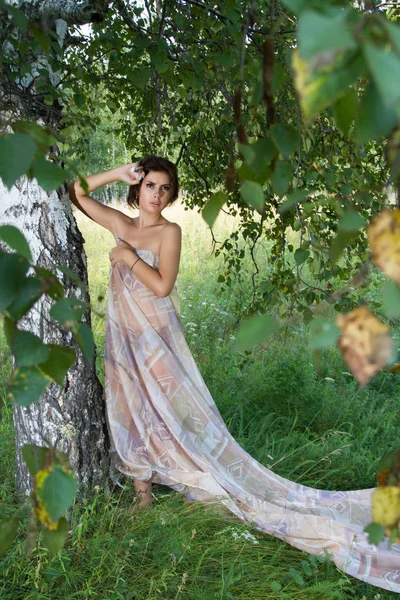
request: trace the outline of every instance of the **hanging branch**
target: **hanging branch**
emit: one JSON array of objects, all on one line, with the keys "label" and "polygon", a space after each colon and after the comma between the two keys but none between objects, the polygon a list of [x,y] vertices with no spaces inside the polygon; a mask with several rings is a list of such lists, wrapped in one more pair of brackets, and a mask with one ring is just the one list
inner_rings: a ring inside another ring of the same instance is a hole
[{"label": "hanging branch", "polygon": [[131,29],[139,33],[140,37],[145,37],[144,31],[139,27],[130,14],[124,1],[122,0],[115,0],[116,5],[121,16],[126,25]]},{"label": "hanging branch", "polygon": [[158,33],[160,37],[161,37],[164,24],[166,15],[166,11],[168,2],[168,0],[164,0],[162,7],[162,11],[159,25],[159,29]]},{"label": "hanging branch", "polygon": [[237,134],[240,143],[247,145],[248,143],[248,139],[243,125],[241,121],[241,95],[242,95],[240,90],[235,92],[232,100],[234,117]]},{"label": "hanging branch", "polygon": [[263,101],[266,106],[266,116],[267,130],[269,130],[270,126],[274,123],[276,111],[272,93],[272,81],[274,61],[275,58],[274,53],[274,43],[271,38],[267,38],[264,42],[262,47],[263,63],[262,73],[263,93]]}]

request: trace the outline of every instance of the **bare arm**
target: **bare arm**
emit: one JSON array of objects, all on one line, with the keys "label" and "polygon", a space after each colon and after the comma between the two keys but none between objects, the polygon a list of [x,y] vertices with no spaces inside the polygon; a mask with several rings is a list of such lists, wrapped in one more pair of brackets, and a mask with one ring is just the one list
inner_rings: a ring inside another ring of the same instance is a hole
[{"label": "bare arm", "polygon": [[89,176],[85,178],[88,188],[86,192],[78,179],[68,186],[69,196],[74,205],[95,222],[109,230],[115,235],[118,230],[120,225],[126,222],[130,222],[129,218],[121,212],[108,206],[104,205],[93,198],[89,194],[93,191],[104,185],[118,181],[123,181],[129,185],[138,184],[140,172],[136,173],[131,172],[131,169],[137,165],[132,163],[103,172]]},{"label": "bare arm", "polygon": [[179,225],[171,222],[163,231],[158,269],[154,269],[144,261],[140,259],[138,254],[124,242],[119,242],[116,247],[111,250],[110,257],[117,261],[123,261],[130,267],[144,285],[160,297],[164,297],[170,294],[174,286],[178,274],[181,248],[181,229]]}]

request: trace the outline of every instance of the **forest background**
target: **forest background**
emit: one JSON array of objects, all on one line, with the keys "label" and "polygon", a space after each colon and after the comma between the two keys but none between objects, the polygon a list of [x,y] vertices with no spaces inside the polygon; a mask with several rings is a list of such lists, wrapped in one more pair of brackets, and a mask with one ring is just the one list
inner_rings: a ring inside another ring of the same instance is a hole
[{"label": "forest background", "polygon": [[[129,513],[132,529],[128,536],[124,530],[129,508],[129,490],[111,496],[98,490],[91,500],[89,489],[105,480],[107,439],[98,411],[100,388],[93,384],[89,395],[95,405],[92,433],[102,431],[103,447],[92,453],[93,441],[79,437],[83,415],[77,408],[55,433],[48,415],[60,400],[80,408],[93,358],[84,263],[78,265],[81,240],[72,225],[57,232],[43,214],[71,220],[63,186],[65,179],[131,160],[151,151],[168,156],[179,164],[185,206],[200,209],[212,232],[193,235],[199,226],[189,219],[181,279],[185,332],[212,393],[235,437],[252,455],[285,476],[310,485],[340,489],[372,486],[382,457],[397,446],[399,381],[396,371],[400,303],[398,249],[399,119],[400,34],[395,4],[296,1],[205,4],[201,2],[81,2],[58,2],[49,13],[47,2],[2,4],[2,137],[0,141],[0,173],[7,188],[2,193],[2,222],[18,226],[32,247],[9,226],[1,227],[1,237],[16,253],[2,252],[1,308],[5,314],[5,334],[17,362],[4,396],[12,401],[16,426],[18,492],[32,490],[33,509],[15,511],[11,422],[8,404],[4,409],[3,549],[19,536],[4,562],[4,597],[32,597],[105,594],[104,597],[249,597],[251,580],[255,597],[374,597],[375,591],[334,571],[328,561],[318,562],[264,537],[250,537],[246,529],[187,508],[164,491],[154,512],[139,520]],[[346,325],[334,316],[367,304],[381,320],[364,311],[361,316],[371,348],[355,354],[364,369],[344,366],[333,344],[346,338]],[[51,559],[43,546],[56,553],[67,537],[66,509],[52,491],[59,485],[71,504],[76,490],[75,479],[61,450],[70,454],[72,466],[87,494],[85,504],[74,504],[72,534],[64,550]],[[105,263],[92,279],[98,354],[102,354]],[[74,342],[77,359],[67,381],[78,381],[71,394],[64,377],[76,355],[59,345]],[[366,224],[388,207],[392,209],[368,231],[376,269],[372,264],[367,239]],[[204,236],[210,234],[216,258],[204,258]],[[398,484],[396,465],[390,465],[388,488]],[[29,558],[22,558],[27,517]],[[361,382],[370,384],[361,391],[348,371],[352,368]],[[90,21],[95,23],[89,33],[76,26]],[[9,376],[10,362],[4,361],[3,381]],[[70,268],[83,275],[84,284],[79,283]],[[44,450],[48,440],[59,450]],[[99,231],[92,244],[98,254]],[[35,547],[38,524],[43,529]],[[34,450],[39,437],[44,448]],[[56,283],[54,264],[62,284]],[[117,187],[110,195],[123,195]]]}]

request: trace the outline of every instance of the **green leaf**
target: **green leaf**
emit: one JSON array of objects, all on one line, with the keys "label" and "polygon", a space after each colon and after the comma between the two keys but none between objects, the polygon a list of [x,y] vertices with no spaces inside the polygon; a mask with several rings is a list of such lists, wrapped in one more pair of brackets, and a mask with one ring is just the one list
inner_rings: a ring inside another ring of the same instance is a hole
[{"label": "green leaf", "polygon": [[34,365],[44,362],[49,358],[49,349],[42,341],[42,340],[31,332],[15,329],[13,339],[13,345],[12,350],[15,356],[18,367],[22,367]]},{"label": "green leaf", "polygon": [[342,134],[346,136],[348,134],[351,124],[355,119],[358,102],[357,93],[354,88],[349,88],[345,95],[344,95],[337,100],[333,106],[333,112],[336,124],[337,127]]},{"label": "green leaf", "polygon": [[317,55],[329,52],[342,52],[356,47],[356,42],[346,21],[348,12],[340,8],[336,14],[323,14],[319,12],[308,10],[301,15],[298,26],[298,42],[300,54],[306,61],[312,59]]},{"label": "green leaf", "polygon": [[[138,50],[143,50],[147,48],[152,43],[151,39],[147,38],[134,37],[133,39],[133,43]],[[110,33],[111,35],[110,40],[114,42],[114,36],[111,31]]]},{"label": "green leaf", "polygon": [[251,145],[245,144],[239,144],[239,150],[243,157],[247,164],[248,163],[251,167],[256,155],[254,150]]},{"label": "green leaf", "polygon": [[[42,288],[42,292],[45,293],[54,300],[61,300],[64,296],[64,289],[61,283],[56,276],[56,275],[47,269],[40,267],[35,266],[34,269],[40,280]],[[74,273],[74,276],[81,286],[83,285],[79,279]],[[62,267],[58,266],[55,267],[63,271]]]},{"label": "green leaf", "polygon": [[13,345],[13,340],[14,332],[16,328],[15,323],[13,320],[6,316],[3,319],[3,328],[6,340],[11,350],[12,343]]},{"label": "green leaf", "polygon": [[387,135],[397,124],[397,116],[393,108],[382,105],[382,101],[376,85],[371,80],[368,84],[360,103],[356,118],[355,128],[356,138],[359,143],[365,143],[371,140],[375,140]]},{"label": "green leaf", "polygon": [[290,576],[294,579],[295,583],[301,586],[304,586],[305,584],[304,579],[301,574],[298,570],[294,568],[290,568],[289,571]]},{"label": "green leaf", "polygon": [[29,21],[22,10],[12,5],[8,4],[7,3],[6,8],[10,14],[11,14],[16,25],[24,32],[28,29]]},{"label": "green leaf", "polygon": [[277,154],[278,150],[276,146],[270,138],[266,137],[258,140],[250,146],[254,153],[254,158],[251,165],[254,169],[257,175],[258,174],[265,169],[264,168],[270,164]]},{"label": "green leaf", "polygon": [[310,7],[310,0],[282,0],[282,2],[293,14],[298,15],[305,10]]},{"label": "green leaf", "polygon": [[400,87],[398,82],[400,81],[400,57],[388,50],[379,48],[368,42],[363,45],[364,56],[371,72],[372,77],[380,93],[381,99],[385,106],[394,109],[399,118],[400,114]]},{"label": "green leaf", "polygon": [[2,225],[0,228],[0,238],[11,248],[24,257],[31,262],[32,256],[30,250],[29,245],[24,235],[15,227],[11,225]]},{"label": "green leaf", "polygon": [[28,276],[22,283],[18,294],[10,306],[8,306],[7,311],[14,320],[18,320],[27,313],[30,308],[35,304],[42,294],[42,286],[39,278],[35,276]]},{"label": "green leaf", "polygon": [[18,121],[14,122],[12,126],[14,131],[17,133],[21,133],[26,134],[32,139],[36,142],[37,146],[41,148],[45,152],[49,149],[47,148],[57,142],[56,138],[52,135],[43,127],[36,123],[22,120]]},{"label": "green leaf", "polygon": [[66,510],[72,503],[78,488],[78,483],[72,472],[65,472],[61,466],[53,464],[52,469],[49,474],[45,479],[42,487],[37,487],[36,492],[39,499],[48,513],[52,521],[58,521],[64,514]]},{"label": "green leaf", "polygon": [[400,54],[400,28],[398,24],[396,24],[383,17],[382,22],[388,33],[391,41],[394,47],[398,54]]},{"label": "green leaf", "polygon": [[312,190],[297,189],[287,196],[286,201],[279,206],[278,211],[281,215],[282,214],[297,204],[302,203],[308,197]]},{"label": "green leaf", "polygon": [[4,555],[8,550],[11,546],[17,534],[19,522],[19,516],[15,513],[12,517],[0,523],[0,557]]},{"label": "green leaf", "polygon": [[268,315],[257,315],[244,322],[237,333],[235,342],[233,346],[234,350],[243,350],[250,349],[254,346],[263,342],[272,335],[279,330],[279,326],[277,321]]},{"label": "green leaf", "polygon": [[358,53],[350,58],[346,56],[341,57],[337,57],[329,64],[325,64],[319,68],[311,67],[294,52],[293,55],[293,67],[295,74],[295,83],[300,99],[301,107],[307,119],[313,119],[320,111],[334,103],[340,96],[346,92],[347,88],[355,83],[361,75],[365,68],[365,64],[361,56]]},{"label": "green leaf", "polygon": [[64,326],[69,326],[71,322],[77,321],[81,319],[84,313],[85,309],[85,305],[82,301],[75,298],[63,298],[57,301],[50,309],[50,316]]},{"label": "green leaf", "polygon": [[273,95],[277,95],[282,85],[286,82],[287,78],[287,73],[279,63],[275,61],[273,68],[272,80],[271,85],[271,91]]},{"label": "green leaf", "polygon": [[150,78],[152,72],[150,67],[141,67],[140,69],[130,72],[127,75],[128,78],[134,85],[136,87],[142,91],[144,91],[146,84]]},{"label": "green leaf", "polygon": [[72,349],[52,344],[53,345],[49,345],[50,351],[50,355],[46,362],[40,364],[40,369],[55,381],[58,385],[62,386],[66,375],[71,366],[74,364],[76,354]]},{"label": "green leaf", "polygon": [[76,106],[81,107],[85,105],[86,101],[86,97],[84,94],[80,93],[75,93],[73,98],[76,105]]},{"label": "green leaf", "polygon": [[92,331],[88,325],[84,323],[79,323],[73,330],[73,335],[83,352],[86,357],[89,361],[93,361],[95,356],[95,348]]},{"label": "green leaf", "polygon": [[229,69],[233,64],[235,60],[234,56],[233,56],[229,54],[224,53],[220,54],[216,54],[213,58],[216,65],[222,65],[224,68]]},{"label": "green leaf", "polygon": [[36,145],[29,135],[17,133],[15,134],[5,134],[0,137],[0,176],[3,180],[6,186],[10,189],[19,178],[29,170],[33,157],[36,151]]},{"label": "green leaf", "polygon": [[299,140],[299,136],[297,130],[290,125],[282,123],[278,123],[271,126],[270,133],[272,138],[276,146],[284,158],[288,157],[298,149]]},{"label": "green leaf", "polygon": [[228,200],[227,196],[224,192],[221,191],[214,193],[204,206],[201,212],[204,219],[210,228],[212,228],[219,213],[222,207]]},{"label": "green leaf", "polygon": [[0,252],[0,312],[2,312],[11,304],[18,294],[22,286],[29,267],[28,261],[23,257],[17,254],[9,254],[4,252]]},{"label": "green leaf", "polygon": [[38,400],[46,388],[50,381],[48,377],[43,374],[36,366],[30,366],[28,367],[21,367],[16,369],[8,383],[6,389],[7,397],[16,404],[22,406],[28,406]]},{"label": "green leaf", "polygon": [[64,545],[67,538],[68,532],[68,522],[63,516],[58,522],[57,529],[53,529],[51,530],[47,528],[42,528],[42,538],[43,544],[47,549],[49,553],[49,556],[53,556],[62,549]]},{"label": "green leaf", "polygon": [[277,161],[275,168],[271,176],[271,182],[273,191],[279,196],[282,197],[287,191],[293,174],[291,165],[289,163],[282,161]]},{"label": "green leaf", "polygon": [[308,250],[301,248],[297,248],[294,254],[294,258],[297,266],[299,266],[305,262],[310,255],[310,253]]},{"label": "green leaf", "polygon": [[304,572],[307,576],[312,577],[313,573],[313,570],[308,560],[303,560],[305,561],[301,561],[301,565]]},{"label": "green leaf", "polygon": [[395,318],[400,317],[400,289],[396,282],[391,280],[386,280],[383,289],[383,305],[389,318]]},{"label": "green leaf", "polygon": [[331,245],[330,250],[330,257],[332,262],[335,262],[339,257],[347,246],[348,246],[358,237],[358,232],[350,231],[341,231],[339,230]]},{"label": "green leaf", "polygon": [[350,232],[355,232],[362,228],[366,226],[367,222],[366,219],[357,212],[352,210],[350,210],[341,215],[339,220],[338,227],[339,231]]},{"label": "green leaf", "polygon": [[45,467],[50,452],[49,448],[41,447],[31,444],[24,444],[22,448],[22,454],[30,474],[34,476],[37,472]]},{"label": "green leaf", "polygon": [[276,592],[274,593],[279,593],[282,589],[282,585],[280,582],[276,581],[272,581],[270,585],[271,591]]},{"label": "green leaf", "polygon": [[385,527],[380,524],[373,522],[371,522],[364,530],[368,537],[368,541],[370,544],[379,545],[384,538],[385,534]]},{"label": "green leaf", "polygon": [[241,195],[244,201],[261,213],[263,209],[264,203],[264,193],[262,187],[259,183],[252,181],[244,181],[241,186]]},{"label": "green leaf", "polygon": [[51,38],[48,35],[47,29],[42,25],[37,22],[31,21],[30,26],[30,32],[32,33],[42,49],[43,49],[44,53],[48,55],[50,51],[50,42]]},{"label": "green leaf", "polygon": [[34,161],[32,165],[33,174],[42,188],[46,191],[51,191],[56,189],[65,182],[66,176],[64,169],[63,169],[54,163],[43,158],[39,158]]},{"label": "green leaf", "polygon": [[315,350],[329,347],[336,343],[341,331],[334,322],[320,317],[318,318],[314,318],[311,324],[310,347]]},{"label": "green leaf", "polygon": [[169,68],[168,63],[166,58],[160,55],[156,54],[150,54],[151,63],[155,68],[159,74],[162,74],[166,72]]}]

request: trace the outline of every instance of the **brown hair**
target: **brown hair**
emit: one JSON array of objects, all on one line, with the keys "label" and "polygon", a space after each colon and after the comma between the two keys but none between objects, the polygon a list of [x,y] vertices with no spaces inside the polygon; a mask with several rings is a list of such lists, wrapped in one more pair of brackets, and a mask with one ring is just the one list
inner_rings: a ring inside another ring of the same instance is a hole
[{"label": "brown hair", "polygon": [[[170,176],[171,184],[171,193],[168,205],[175,201],[177,199],[179,191],[179,185],[176,165],[167,159],[156,156],[148,156],[140,160],[141,161],[137,165],[143,167],[143,171],[145,176],[151,171],[164,172]],[[139,184],[130,186],[127,198],[128,205],[137,208],[139,207],[139,193],[143,179]]]}]

